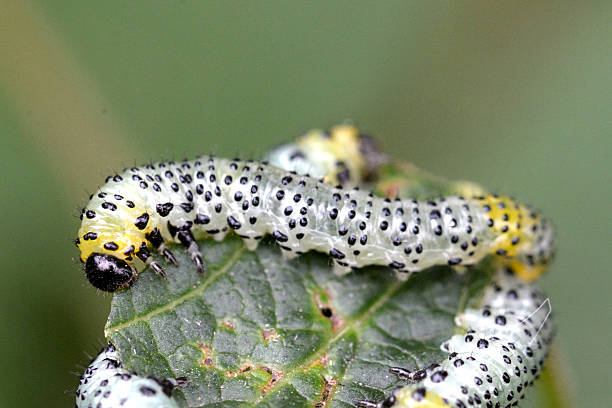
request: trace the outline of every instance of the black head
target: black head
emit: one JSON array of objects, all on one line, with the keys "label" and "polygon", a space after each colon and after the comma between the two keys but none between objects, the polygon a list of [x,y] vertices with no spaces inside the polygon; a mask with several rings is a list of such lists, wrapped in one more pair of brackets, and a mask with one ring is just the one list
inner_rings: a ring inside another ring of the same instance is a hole
[{"label": "black head", "polygon": [[93,286],[101,290],[109,292],[114,292],[118,290],[131,285],[134,280],[135,275],[131,267],[124,261],[114,256],[107,254],[92,253],[87,259],[84,267],[87,278]]}]

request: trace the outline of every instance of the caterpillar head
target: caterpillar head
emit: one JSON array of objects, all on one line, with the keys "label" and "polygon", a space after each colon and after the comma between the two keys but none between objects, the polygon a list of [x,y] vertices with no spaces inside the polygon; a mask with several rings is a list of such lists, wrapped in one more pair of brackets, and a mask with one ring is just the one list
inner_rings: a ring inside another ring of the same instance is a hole
[{"label": "caterpillar head", "polygon": [[104,291],[112,292],[122,289],[131,285],[136,277],[136,271],[134,265],[134,257],[136,249],[141,249],[142,245],[146,246],[143,234],[137,234],[119,230],[114,231],[104,230],[96,233],[94,226],[82,225],[81,231],[84,231],[77,240],[77,245],[81,251],[80,259],[83,263],[87,278],[93,286]]},{"label": "caterpillar head", "polygon": [[75,242],[80,251],[80,259],[83,263],[86,275],[89,281],[97,288],[105,291],[112,292],[122,289],[131,285],[135,279],[137,272],[134,265],[135,257],[141,255],[140,252],[148,252],[146,248],[148,243],[146,236],[150,231],[149,215],[131,201],[125,200],[122,196],[100,193],[92,198],[86,209],[83,210],[82,221],[78,237]]},{"label": "caterpillar head", "polygon": [[87,257],[84,268],[87,278],[93,286],[101,290],[109,292],[114,292],[125,287],[131,286],[136,276],[132,267],[126,262],[112,255],[108,254],[93,253]]}]

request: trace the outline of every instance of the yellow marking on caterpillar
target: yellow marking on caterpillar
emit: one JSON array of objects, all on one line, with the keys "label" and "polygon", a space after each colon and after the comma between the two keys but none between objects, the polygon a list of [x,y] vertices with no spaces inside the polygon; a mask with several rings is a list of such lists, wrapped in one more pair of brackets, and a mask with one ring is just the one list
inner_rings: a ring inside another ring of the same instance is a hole
[{"label": "yellow marking on caterpillar", "polygon": [[[138,217],[146,212],[142,207],[138,206],[131,208],[124,206],[120,206],[116,213],[111,213],[98,211],[94,219],[90,219],[84,218],[79,231],[79,241],[76,246],[81,250],[80,257],[81,261],[85,262],[92,253],[108,254],[133,263],[134,254],[138,252],[141,245],[147,243],[145,235],[151,232],[154,228],[152,220],[147,223],[146,227],[141,230],[137,228],[134,224]],[[95,238],[88,238],[88,234],[92,232],[96,234]],[[104,245],[114,243],[117,247],[111,246],[110,249]]]},{"label": "yellow marking on caterpillar", "polygon": [[531,266],[522,261],[512,258],[533,247],[535,243],[536,235],[532,227],[541,225],[541,216],[523,205],[508,197],[504,196],[487,195],[479,199],[489,218],[492,222],[491,229],[497,236],[494,240],[492,247],[494,253],[506,255],[509,259],[505,259],[501,262],[526,281],[532,281],[538,278],[546,269],[546,265],[539,264]]},{"label": "yellow marking on caterpillar", "polygon": [[409,387],[404,387],[398,391],[396,396],[398,405],[404,408],[443,408],[450,407],[450,405],[444,402],[442,398],[436,393],[428,390],[421,399],[415,399],[414,396],[416,389]]},{"label": "yellow marking on caterpillar", "polygon": [[319,130],[313,130],[297,140],[296,145],[305,151],[312,152],[319,152],[318,160],[324,162],[328,171],[324,179],[331,184],[336,184],[340,183],[338,174],[341,170],[339,167],[339,163],[346,167],[351,174],[363,175],[365,171],[365,162],[362,154],[360,150],[361,142],[358,129],[351,125],[337,125],[330,130],[329,137],[323,137],[323,133]]}]

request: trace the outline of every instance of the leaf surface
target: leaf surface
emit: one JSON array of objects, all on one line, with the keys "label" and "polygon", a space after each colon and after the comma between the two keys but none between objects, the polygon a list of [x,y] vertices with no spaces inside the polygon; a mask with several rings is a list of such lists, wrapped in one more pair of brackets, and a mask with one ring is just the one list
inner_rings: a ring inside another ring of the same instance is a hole
[{"label": "leaf surface", "polygon": [[400,366],[411,370],[425,367],[446,357],[439,347],[440,343],[455,333],[454,316],[469,304],[477,303],[484,287],[490,280],[485,263],[461,274],[447,267],[432,268],[401,282],[388,268],[365,268],[341,277],[332,274],[329,256],[312,252],[292,260],[284,260],[277,245],[266,239],[255,252],[247,251],[239,238],[229,237],[221,242],[203,241],[200,246],[208,271],[201,277],[186,253],[179,247],[172,248],[179,262],[179,267],[174,267],[157,258],[165,267],[169,279],[163,280],[148,270],[142,273],[132,288],[115,294],[106,328],[107,337],[117,347],[124,365],[138,372],[159,377],[186,377],[189,381],[173,393],[180,405],[187,407],[223,407],[246,406],[271,407],[350,407],[357,400],[382,400],[393,388],[406,383],[388,371],[391,366]]}]

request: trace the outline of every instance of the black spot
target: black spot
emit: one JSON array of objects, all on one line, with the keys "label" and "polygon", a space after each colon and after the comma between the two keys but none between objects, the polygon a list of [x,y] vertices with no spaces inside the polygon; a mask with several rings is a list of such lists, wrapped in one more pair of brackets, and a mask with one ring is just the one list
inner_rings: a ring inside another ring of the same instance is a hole
[{"label": "black spot", "polygon": [[329,252],[330,256],[336,259],[343,259],[345,258],[345,254],[338,250],[334,248],[332,248]]},{"label": "black spot", "polygon": [[444,381],[444,379],[448,376],[448,372],[444,370],[440,370],[433,373],[430,378],[432,382],[437,383]]},{"label": "black spot", "polygon": [[278,190],[276,194],[276,197],[279,201],[283,199],[285,195],[285,192],[282,190]]},{"label": "black spot", "polygon": [[488,341],[484,339],[479,339],[477,343],[477,347],[480,349],[484,349],[489,347],[489,343]]},{"label": "black spot", "polygon": [[157,391],[152,388],[145,386],[141,386],[139,389],[140,393],[145,396],[152,396],[156,395]]},{"label": "black spot", "polygon": [[456,265],[461,263],[462,259],[457,257],[458,258],[451,258],[448,260],[448,264],[451,265]]},{"label": "black spot", "polygon": [[421,401],[426,395],[426,389],[423,387],[421,387],[414,390],[411,395],[414,400],[417,401]]},{"label": "black spot", "polygon": [[118,207],[114,204],[109,202],[105,202],[100,206],[104,209],[106,209],[111,211],[115,211],[117,208]]},{"label": "black spot", "polygon": [[204,225],[209,223],[211,218],[206,215],[201,214],[197,214],[195,219],[194,222],[195,224],[199,224]]},{"label": "black spot", "polygon": [[241,223],[238,221],[232,216],[228,216],[227,218],[227,222],[230,227],[231,228],[235,230],[240,228],[241,227]]},{"label": "black spot", "polygon": [[429,214],[430,218],[433,219],[437,219],[441,218],[441,213],[437,210],[432,210]]},{"label": "black spot", "polygon": [[135,225],[139,230],[143,230],[146,226],[149,220],[149,216],[146,212],[144,213],[136,219]]},{"label": "black spot", "polygon": [[84,233],[83,239],[86,240],[93,240],[97,239],[98,235],[97,233],[93,232],[89,232],[85,234]]},{"label": "black spot", "polygon": [[388,266],[391,268],[396,269],[402,269],[406,266],[404,265],[406,264],[395,261],[392,261]]},{"label": "black spot", "polygon": [[115,251],[120,247],[114,242],[108,242],[104,244],[104,248],[108,250]]},{"label": "black spot", "polygon": [[277,230],[275,230],[272,235],[278,242],[286,242],[288,241],[288,237],[284,234],[281,232]]},{"label": "black spot", "polygon": [[159,215],[163,217],[167,216],[173,208],[175,206],[171,203],[169,202],[167,203],[161,204],[157,204],[156,206],[156,210]]},{"label": "black spot", "polygon": [[506,324],[506,318],[503,316],[501,315],[497,315],[495,319],[495,323],[498,325],[503,326]]}]

